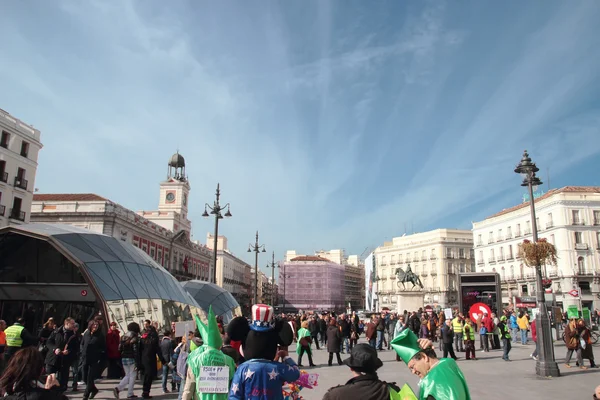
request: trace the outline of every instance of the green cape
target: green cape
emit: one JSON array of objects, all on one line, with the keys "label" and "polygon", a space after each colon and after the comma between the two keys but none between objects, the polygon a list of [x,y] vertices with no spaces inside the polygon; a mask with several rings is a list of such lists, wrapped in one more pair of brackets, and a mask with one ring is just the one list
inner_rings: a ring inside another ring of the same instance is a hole
[{"label": "green cape", "polygon": [[[310,337],[311,335],[309,330],[305,328],[301,328],[297,333],[297,342],[296,353],[299,354],[301,348],[300,339],[304,337]],[[309,347],[308,352],[312,354],[311,350]]]},{"label": "green cape", "polygon": [[450,358],[441,358],[438,362],[420,382],[420,400],[426,400],[428,396],[432,396],[437,400],[469,400],[471,399],[468,387],[464,376],[457,364],[456,361]]}]

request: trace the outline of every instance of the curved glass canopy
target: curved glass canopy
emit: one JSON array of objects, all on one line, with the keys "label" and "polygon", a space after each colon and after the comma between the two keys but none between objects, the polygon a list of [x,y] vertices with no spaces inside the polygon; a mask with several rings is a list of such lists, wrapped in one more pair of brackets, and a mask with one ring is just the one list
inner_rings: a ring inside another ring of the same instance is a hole
[{"label": "curved glass canopy", "polygon": [[209,306],[212,305],[213,311],[217,316],[222,316],[225,324],[236,316],[242,315],[240,306],[231,293],[216,285],[208,282],[196,280],[181,282],[182,287],[189,293],[200,306],[204,310],[208,311]]}]

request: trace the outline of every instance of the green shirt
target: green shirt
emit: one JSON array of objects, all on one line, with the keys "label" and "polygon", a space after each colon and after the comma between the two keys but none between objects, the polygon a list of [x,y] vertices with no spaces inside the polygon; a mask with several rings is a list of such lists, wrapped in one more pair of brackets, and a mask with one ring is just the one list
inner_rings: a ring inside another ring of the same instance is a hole
[{"label": "green shirt", "polygon": [[430,396],[437,400],[471,400],[467,384],[463,374],[459,368],[455,360],[448,358],[441,358],[438,362],[420,382],[420,400],[425,400]]},{"label": "green shirt", "polygon": [[[302,347],[300,343],[300,339],[304,337],[310,337],[311,335],[309,330],[305,328],[301,328],[297,333],[297,344],[296,353],[299,354],[300,352],[301,347]],[[307,351],[310,353],[311,353],[311,351],[310,346]]]},{"label": "green shirt", "polygon": [[[234,360],[230,357],[226,355],[219,350],[209,347],[206,345],[202,345],[190,354],[187,360],[188,366],[191,370],[195,378],[198,379],[200,372],[202,366],[225,366],[229,367],[229,385],[233,378],[236,368]],[[196,383],[196,393],[199,400],[227,400],[230,393],[200,393],[198,390],[198,386]]]}]

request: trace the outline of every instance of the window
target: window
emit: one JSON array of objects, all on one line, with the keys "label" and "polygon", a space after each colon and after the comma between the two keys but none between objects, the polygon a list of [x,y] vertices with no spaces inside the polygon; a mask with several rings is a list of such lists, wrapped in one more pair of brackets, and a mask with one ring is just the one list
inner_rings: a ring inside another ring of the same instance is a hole
[{"label": "window", "polygon": [[504,248],[502,247],[500,247],[500,257],[499,255],[500,260],[504,260]]},{"label": "window", "polygon": [[578,272],[581,274],[585,274],[586,273],[585,266],[584,257],[580,256],[577,261],[578,268]]},{"label": "window", "polygon": [[452,258],[452,249],[450,248],[446,248],[446,257],[448,258]]},{"label": "window", "polygon": [[449,262],[447,266],[448,270],[449,275],[454,273],[454,267],[452,262]]},{"label": "window", "polygon": [[10,134],[4,131],[2,131],[2,133],[0,141],[0,146],[5,148],[9,148],[8,147],[10,136]]},{"label": "window", "polygon": [[0,181],[6,183],[8,180],[8,174],[6,171],[6,161],[2,160],[0,160]]},{"label": "window", "polygon": [[504,267],[502,267],[501,272],[501,276],[502,280],[506,280],[506,271]]},{"label": "window", "polygon": [[508,226],[510,227],[507,227],[507,239],[513,238],[512,237],[512,227]]},{"label": "window", "polygon": [[517,237],[521,236],[521,226],[522,225],[518,224],[516,226],[516,231],[515,236]]},{"label": "window", "polygon": [[526,224],[525,231],[525,235],[527,235],[531,233],[531,224],[529,220],[527,220],[525,226]]},{"label": "window", "polygon": [[482,245],[482,234],[479,234],[478,236],[477,245]]},{"label": "window", "polygon": [[509,245],[508,248],[508,259],[511,260],[513,259],[513,250],[512,245]]},{"label": "window", "polygon": [[504,240],[503,239],[503,230],[501,229],[499,229],[498,234],[498,241]]},{"label": "window", "polygon": [[403,254],[399,254],[399,258],[398,262],[401,263],[403,263]]},{"label": "window", "polygon": [[395,260],[395,255],[391,255],[390,258],[390,264],[393,265],[396,263]]},{"label": "window", "polygon": [[491,249],[490,252],[490,260],[488,261],[492,262],[496,262],[495,261],[494,249]]},{"label": "window", "polygon": [[465,255],[465,251],[464,251],[465,249],[464,248],[460,248],[459,251],[459,258],[463,259],[466,258]]},{"label": "window", "polygon": [[540,224],[539,217],[536,217],[536,228],[538,232],[540,229]]},{"label": "window", "polygon": [[493,231],[490,231],[488,235],[488,244],[492,243],[494,239],[493,238]]},{"label": "window", "polygon": [[480,251],[479,254],[479,263],[484,263],[483,251]]},{"label": "window", "polygon": [[437,273],[437,270],[436,263],[432,263],[431,268],[431,274],[433,274]]},{"label": "window", "polygon": [[150,251],[150,255],[154,260],[155,256],[155,249],[153,248],[152,247]]},{"label": "window", "polygon": [[600,249],[600,232],[598,232],[596,233],[597,239],[597,249]]},{"label": "window", "polygon": [[575,243],[577,244],[581,244],[582,242],[582,232],[575,232]]},{"label": "window", "polygon": [[595,210],[593,211],[594,219],[594,225],[600,225],[600,210]]},{"label": "window", "polygon": [[20,155],[24,157],[28,157],[29,145],[30,144],[22,140]]},{"label": "window", "polygon": [[21,168],[18,168],[17,175],[15,178],[14,186],[24,190],[27,190],[27,186],[28,182],[25,178],[26,173],[25,169]]},{"label": "window", "polygon": [[578,225],[582,224],[582,222],[580,218],[579,210],[572,210],[572,224],[574,225]]},{"label": "window", "polygon": [[427,257],[426,254],[426,250],[423,250],[422,253],[421,261],[426,261]]},{"label": "window", "polygon": [[553,218],[552,213],[548,213],[547,215],[547,219],[546,228],[548,229],[553,227]]},{"label": "window", "polygon": [[462,261],[459,265],[459,271],[460,273],[464,273],[466,272],[465,269],[465,263],[462,263]]},{"label": "window", "polygon": [[514,267],[512,264],[510,267],[510,273],[509,275],[510,279],[514,279]]}]

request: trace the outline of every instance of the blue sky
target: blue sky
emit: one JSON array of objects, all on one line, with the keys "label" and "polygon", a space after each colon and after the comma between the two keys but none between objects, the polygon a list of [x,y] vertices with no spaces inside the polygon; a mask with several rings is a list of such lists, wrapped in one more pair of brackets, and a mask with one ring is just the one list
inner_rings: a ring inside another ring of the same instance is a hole
[{"label": "blue sky", "polygon": [[135,210],[156,208],[159,181],[165,178],[167,160],[178,148],[186,158],[192,188],[191,203],[195,238],[204,241],[213,221],[201,219],[204,202],[212,202],[217,181],[221,183],[224,200],[231,202],[234,218],[221,224],[220,231],[229,237],[231,251],[250,261],[245,250],[259,228],[262,242],[281,259],[287,248],[306,254],[318,249],[342,248],[358,254],[408,230],[422,231],[442,227],[472,228],[470,223],[521,201],[520,179],[512,170],[526,147],[545,175],[549,167],[552,187],[571,185],[600,185],[600,2],[590,1],[464,1],[260,1],[34,1],[1,2],[0,107],[42,130],[43,145],[36,186],[42,192],[94,192]]}]

